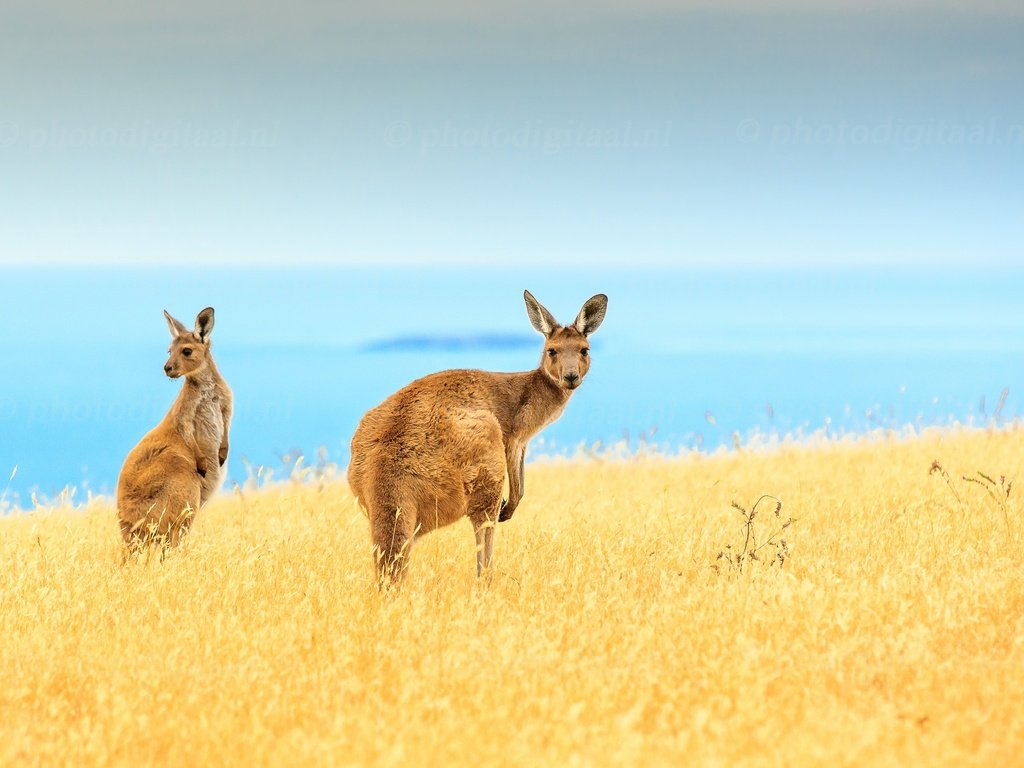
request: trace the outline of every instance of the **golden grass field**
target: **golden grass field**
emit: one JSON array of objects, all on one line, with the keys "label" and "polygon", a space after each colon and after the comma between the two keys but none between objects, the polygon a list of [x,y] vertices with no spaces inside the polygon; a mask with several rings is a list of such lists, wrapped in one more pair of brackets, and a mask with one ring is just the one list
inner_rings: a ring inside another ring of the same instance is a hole
[{"label": "golden grass field", "polygon": [[[1016,491],[1001,493],[998,475],[1021,479],[1024,432],[1011,430],[932,433],[906,440],[886,438],[705,456],[541,463],[527,467],[527,495],[514,520],[499,527],[493,581],[475,579],[474,539],[467,521],[426,537],[416,545],[408,581],[396,595],[376,591],[366,522],[341,481],[288,482],[224,494],[204,510],[183,549],[123,566],[113,503],[101,498],[77,508],[42,509],[0,520],[0,765],[737,765],[1007,765],[1024,763],[1024,519]],[[717,554],[742,550],[745,534],[735,502],[748,509],[764,493],[785,502],[778,518],[771,499],[762,500],[752,526],[762,538],[796,517],[784,533],[790,556],[780,568],[771,543],[739,568]],[[928,473],[937,458],[949,474]]]}]

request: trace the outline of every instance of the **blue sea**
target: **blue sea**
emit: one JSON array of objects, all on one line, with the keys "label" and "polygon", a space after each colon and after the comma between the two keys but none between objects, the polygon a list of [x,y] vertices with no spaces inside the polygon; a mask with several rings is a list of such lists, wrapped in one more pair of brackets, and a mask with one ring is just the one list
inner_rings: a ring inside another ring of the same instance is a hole
[{"label": "blue sea", "polygon": [[564,414],[532,444],[533,454],[573,453],[581,446],[646,443],[668,450],[713,450],[756,435],[844,434],[886,428],[1008,421],[1020,415],[1024,352],[1024,271],[916,270],[730,270],[572,269],[553,266],[549,269],[398,268],[378,269],[0,269],[0,325],[4,330],[0,376],[0,508],[28,504],[32,494],[51,499],[67,486],[94,493],[111,493],[124,455],[165,413],[181,385],[162,374],[169,337],[161,312],[164,308],[190,326],[200,308],[215,306],[214,355],[235,396],[229,478],[240,482],[259,467],[279,468],[300,453],[346,465],[349,439],[362,413],[414,378],[445,368],[473,367],[501,371],[527,370],[538,363],[542,340],[529,325],[521,295],[526,287],[564,323],[571,322],[585,298],[602,291],[610,296],[606,322],[592,338],[593,367]]}]

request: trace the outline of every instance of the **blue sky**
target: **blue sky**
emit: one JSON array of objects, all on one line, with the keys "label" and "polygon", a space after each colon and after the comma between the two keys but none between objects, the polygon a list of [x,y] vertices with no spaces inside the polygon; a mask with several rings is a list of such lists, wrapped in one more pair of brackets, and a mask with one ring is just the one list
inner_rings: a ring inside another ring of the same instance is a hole
[{"label": "blue sky", "polygon": [[1024,99],[1024,15],[1009,2],[767,3],[525,3],[504,12],[467,3],[395,4],[372,10],[335,4],[186,2],[166,10],[115,0],[80,7],[64,0],[14,1],[0,9],[0,264],[202,265],[391,264],[823,266],[869,265],[998,267],[1024,262]]}]

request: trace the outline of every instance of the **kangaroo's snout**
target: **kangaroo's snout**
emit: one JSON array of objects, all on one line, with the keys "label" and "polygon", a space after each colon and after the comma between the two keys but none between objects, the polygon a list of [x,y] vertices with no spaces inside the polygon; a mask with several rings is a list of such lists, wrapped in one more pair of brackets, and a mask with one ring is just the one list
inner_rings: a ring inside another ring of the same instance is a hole
[{"label": "kangaroo's snout", "polygon": [[568,389],[575,389],[578,385],[580,381],[580,377],[578,373],[570,372],[572,373],[567,373],[562,377]]},{"label": "kangaroo's snout", "polygon": [[166,375],[171,378],[176,378],[174,371],[173,365],[169,362],[165,364],[163,369]]}]

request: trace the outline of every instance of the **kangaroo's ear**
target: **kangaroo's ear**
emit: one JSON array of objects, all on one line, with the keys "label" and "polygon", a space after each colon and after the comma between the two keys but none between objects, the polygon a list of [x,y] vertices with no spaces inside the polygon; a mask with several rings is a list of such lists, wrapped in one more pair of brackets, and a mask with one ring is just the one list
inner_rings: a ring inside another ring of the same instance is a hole
[{"label": "kangaroo's ear", "polygon": [[163,313],[167,323],[172,339],[176,339],[180,335],[188,333],[187,328],[179,321],[173,317],[165,310]]},{"label": "kangaroo's ear", "polygon": [[574,323],[574,328],[584,336],[588,336],[598,329],[605,316],[607,307],[607,296],[603,294],[597,294],[585,302]]},{"label": "kangaroo's ear", "polygon": [[526,289],[524,296],[528,315],[532,325],[539,332],[547,337],[551,336],[552,333],[561,327],[549,311],[538,302],[530,292]]},{"label": "kangaroo's ear", "polygon": [[201,342],[208,342],[214,326],[214,308],[208,307],[198,313],[195,323],[194,334]]}]

